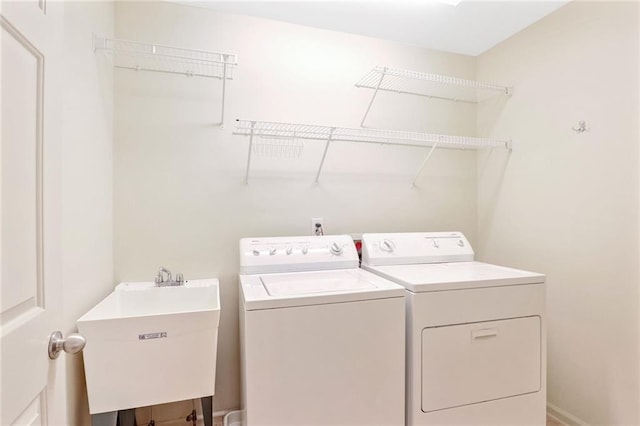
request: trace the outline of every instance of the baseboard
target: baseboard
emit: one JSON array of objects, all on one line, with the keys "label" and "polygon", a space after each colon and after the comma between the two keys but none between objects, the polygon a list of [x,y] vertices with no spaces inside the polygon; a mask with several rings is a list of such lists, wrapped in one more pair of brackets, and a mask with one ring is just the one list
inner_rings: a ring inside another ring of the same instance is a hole
[{"label": "baseboard", "polygon": [[576,416],[550,403],[547,403],[547,414],[562,423],[568,426],[589,426],[589,424]]},{"label": "baseboard", "polygon": [[[223,426],[223,420],[224,416],[232,410],[218,410],[213,412],[213,426]],[[203,425],[204,425],[204,419],[202,415],[198,415],[198,426]],[[180,426],[185,426],[185,425],[184,421]],[[165,426],[163,425],[158,425],[161,426]]]}]

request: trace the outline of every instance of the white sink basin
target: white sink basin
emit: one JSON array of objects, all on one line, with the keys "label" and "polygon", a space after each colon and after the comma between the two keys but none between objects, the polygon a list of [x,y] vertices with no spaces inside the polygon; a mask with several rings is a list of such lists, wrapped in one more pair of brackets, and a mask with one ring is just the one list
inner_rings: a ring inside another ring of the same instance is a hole
[{"label": "white sink basin", "polygon": [[217,343],[217,335],[220,313],[219,283],[217,279],[202,280],[187,280],[183,286],[169,287],[156,287],[154,283],[121,283],[114,291],[78,320],[78,330],[88,340],[84,352],[84,361],[88,392],[90,413],[94,414],[213,395],[215,390],[215,378]]}]

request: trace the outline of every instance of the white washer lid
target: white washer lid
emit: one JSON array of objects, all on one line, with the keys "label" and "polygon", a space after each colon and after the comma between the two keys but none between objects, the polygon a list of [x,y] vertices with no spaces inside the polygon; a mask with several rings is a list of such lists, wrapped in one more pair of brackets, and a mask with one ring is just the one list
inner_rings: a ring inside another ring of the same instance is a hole
[{"label": "white washer lid", "polygon": [[309,276],[303,273],[294,273],[283,275],[282,274],[261,276],[261,280],[267,292],[271,296],[293,296],[320,293],[327,293],[371,289],[377,288],[373,283],[356,277],[349,276],[350,274],[343,271],[328,271],[327,273],[316,276]]},{"label": "white washer lid", "polygon": [[368,270],[400,284],[410,291],[415,293],[422,292],[464,289],[540,283],[545,283],[545,275],[537,273],[479,262],[472,261],[470,262],[458,262],[427,264],[397,265],[370,267],[363,266]]},{"label": "white washer lid", "polygon": [[399,297],[404,297],[404,288],[390,281],[369,272],[359,269],[344,269],[338,270],[252,275],[240,275],[241,289],[245,310],[252,310],[314,305]]}]

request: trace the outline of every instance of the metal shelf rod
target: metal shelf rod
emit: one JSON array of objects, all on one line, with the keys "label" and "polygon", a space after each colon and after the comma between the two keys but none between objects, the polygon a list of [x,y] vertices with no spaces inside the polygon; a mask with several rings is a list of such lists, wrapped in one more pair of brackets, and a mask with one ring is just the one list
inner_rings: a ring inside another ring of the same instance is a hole
[{"label": "metal shelf rod", "polygon": [[369,103],[363,118],[361,121],[360,126],[364,128],[364,123],[378,92],[385,76],[386,68],[384,68],[381,74],[377,84],[375,90]]},{"label": "metal shelf rod", "polygon": [[222,84],[222,101],[221,114],[220,125],[223,129],[224,127],[224,112],[225,108],[226,86],[227,64],[225,60],[223,67]]},{"label": "metal shelf rod", "polygon": [[185,75],[191,77],[201,77],[221,79],[221,77],[218,77],[200,73],[194,72],[167,71],[163,70],[159,70],[143,67],[124,66],[120,65],[114,65],[115,68],[127,69],[137,71],[151,72],[158,73],[170,74],[179,75]]},{"label": "metal shelf rod", "polygon": [[245,178],[245,184],[248,184],[249,170],[250,170],[251,156],[253,146],[253,142],[254,130],[255,122],[251,122],[251,128],[249,136],[249,144],[248,155],[246,171]]},{"label": "metal shelf rod", "polygon": [[188,63],[198,63],[205,64],[209,63],[216,64],[225,64],[226,66],[226,61],[211,59],[190,57],[190,56],[179,55],[162,53],[150,52],[142,52],[127,50],[121,50],[115,49],[117,53],[125,54],[132,56],[145,56],[151,58],[165,58],[169,60],[175,60],[176,62],[180,62],[184,61]]},{"label": "metal shelf rod", "polygon": [[438,144],[436,142],[431,148],[422,163],[420,167],[416,173],[412,182],[412,186],[415,186],[417,180],[428,162],[436,148]]},{"label": "metal shelf rod", "polygon": [[[477,104],[477,102],[469,100],[462,99],[456,98],[425,94],[414,92],[406,91],[398,89],[386,88],[379,88],[378,91],[389,92],[399,94],[403,94],[415,96],[425,97],[431,99],[451,101],[456,102],[473,104]],[[368,86],[356,85],[357,88],[369,88]],[[371,102],[365,114],[365,119],[371,106]],[[360,126],[363,126],[364,118]]]},{"label": "metal shelf rod", "polygon": [[332,137],[335,130],[335,128],[331,128],[328,138],[326,142],[324,150],[318,170],[315,179],[315,183],[317,184],[319,180],[319,178],[323,165],[325,161],[326,157],[330,144],[332,141]]}]

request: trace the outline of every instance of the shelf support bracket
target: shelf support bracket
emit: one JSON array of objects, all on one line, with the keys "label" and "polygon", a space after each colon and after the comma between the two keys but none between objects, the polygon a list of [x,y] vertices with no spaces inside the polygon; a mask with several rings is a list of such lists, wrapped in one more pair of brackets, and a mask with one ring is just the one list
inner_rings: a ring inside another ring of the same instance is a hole
[{"label": "shelf support bracket", "polygon": [[435,150],[438,145],[438,141],[432,145],[432,146],[427,155],[423,161],[413,180],[412,185],[414,188],[416,185],[416,183],[419,177],[426,165]]},{"label": "shelf support bracket", "polygon": [[222,87],[222,96],[221,94],[222,99],[221,116],[220,122],[221,128],[224,128],[224,122],[225,102],[226,88],[227,66],[227,62],[228,56],[226,55],[222,55],[223,61]]},{"label": "shelf support bracket", "polygon": [[325,147],[321,161],[315,178],[315,184],[318,184],[319,180],[319,178],[323,165],[325,161],[329,146],[332,141],[334,130],[335,132],[335,127],[331,127],[328,138],[326,142]]},{"label": "shelf support bracket", "polygon": [[92,33],[92,46],[93,52],[97,52],[99,50],[107,50],[107,42],[106,38],[100,36],[94,33]]},{"label": "shelf support bracket", "polygon": [[249,142],[248,155],[246,171],[245,178],[245,184],[248,184],[248,180],[250,167],[252,150],[254,131],[255,121],[251,121],[251,125],[249,137]]},{"label": "shelf support bracket", "polygon": [[364,123],[366,119],[379,90],[386,73],[387,69],[386,66],[381,74],[381,75],[374,92],[367,108],[363,118],[360,124],[361,127],[364,127]]}]

